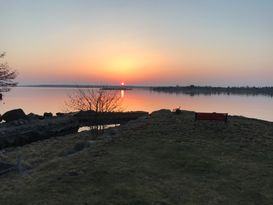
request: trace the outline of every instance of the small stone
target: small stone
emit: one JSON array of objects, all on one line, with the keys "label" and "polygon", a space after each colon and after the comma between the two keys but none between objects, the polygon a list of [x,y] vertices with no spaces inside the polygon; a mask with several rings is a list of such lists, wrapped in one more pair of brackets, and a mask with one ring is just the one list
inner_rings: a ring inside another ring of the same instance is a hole
[{"label": "small stone", "polygon": [[53,117],[53,114],[50,112],[45,112],[44,115],[45,118],[49,118]]},{"label": "small stone", "polygon": [[64,113],[58,112],[57,111],[56,116],[64,116],[66,114]]},{"label": "small stone", "polygon": [[94,140],[89,140],[88,142],[90,146],[92,146],[96,145],[96,141]]}]

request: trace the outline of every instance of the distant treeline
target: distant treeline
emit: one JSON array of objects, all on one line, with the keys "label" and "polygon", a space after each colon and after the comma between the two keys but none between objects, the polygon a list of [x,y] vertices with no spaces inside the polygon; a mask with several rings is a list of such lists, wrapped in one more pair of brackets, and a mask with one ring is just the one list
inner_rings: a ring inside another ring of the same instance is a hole
[{"label": "distant treeline", "polygon": [[273,97],[273,87],[221,87],[203,86],[199,86],[192,85],[188,86],[180,86],[160,87],[152,87],[150,88],[152,91],[170,93],[180,93],[187,94],[192,96],[197,95],[218,95],[222,94],[231,95],[264,95]]},{"label": "distant treeline", "polygon": [[116,85],[91,85],[87,84],[83,85],[84,84],[79,85],[69,84],[40,84],[38,85],[18,85],[18,87],[34,87],[51,88],[101,88],[107,90],[122,90],[138,88],[145,88],[143,89],[150,88],[147,86],[136,86],[128,85],[124,86]]}]

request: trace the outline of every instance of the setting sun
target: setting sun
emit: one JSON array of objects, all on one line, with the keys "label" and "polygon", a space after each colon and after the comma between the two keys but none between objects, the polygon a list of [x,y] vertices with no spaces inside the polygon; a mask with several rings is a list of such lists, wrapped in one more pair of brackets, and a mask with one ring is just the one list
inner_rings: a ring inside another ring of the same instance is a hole
[{"label": "setting sun", "polygon": [[124,86],[126,84],[123,82],[121,82],[121,86]]}]

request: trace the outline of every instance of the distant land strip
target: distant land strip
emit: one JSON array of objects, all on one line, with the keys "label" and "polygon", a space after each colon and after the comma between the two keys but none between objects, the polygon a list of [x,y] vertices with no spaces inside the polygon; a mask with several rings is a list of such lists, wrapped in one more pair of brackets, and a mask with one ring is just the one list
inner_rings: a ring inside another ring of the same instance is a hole
[{"label": "distant land strip", "polygon": [[193,85],[189,86],[169,86],[155,87],[151,87],[150,89],[156,92],[172,93],[176,94],[180,93],[187,94],[192,96],[197,95],[219,95],[223,94],[228,95],[263,95],[273,97],[273,87],[247,87],[249,86],[241,87],[222,87],[202,86],[198,86]]},{"label": "distant land strip", "polygon": [[83,84],[79,85],[75,84],[39,84],[37,85],[18,85],[18,87],[37,87],[54,88],[100,88],[107,89],[111,90],[112,89],[114,90],[118,88],[122,89],[142,88],[150,88],[150,86],[136,86],[130,85],[126,86],[114,85],[97,85]]},{"label": "distant land strip", "polygon": [[42,84],[40,85],[18,85],[18,87],[36,87],[59,88],[99,88],[107,90],[121,90],[142,89],[146,89],[154,92],[158,92],[174,94],[185,94],[193,96],[196,95],[222,95],[220,94],[229,95],[261,95],[273,97],[273,86],[264,87],[260,87],[252,86],[254,87],[246,86],[237,87],[235,86],[222,87],[208,86],[199,86],[195,85],[185,86],[143,86],[128,85],[124,86],[116,85],[92,85],[84,84],[86,85],[60,84]]}]

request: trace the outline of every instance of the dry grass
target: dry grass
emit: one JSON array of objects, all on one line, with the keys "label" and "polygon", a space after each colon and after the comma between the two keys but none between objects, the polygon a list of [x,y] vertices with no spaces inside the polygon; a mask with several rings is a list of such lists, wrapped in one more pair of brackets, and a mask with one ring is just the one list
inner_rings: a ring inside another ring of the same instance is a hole
[{"label": "dry grass", "polygon": [[91,135],[82,133],[83,136],[71,135],[33,143],[24,147],[8,150],[3,157],[10,161],[15,161],[17,153],[21,153],[25,163],[31,165],[32,169],[28,175],[22,176],[17,173],[12,173],[0,177],[0,204],[129,204],[134,205],[159,204],[273,204],[273,123],[237,117],[231,117],[228,124],[209,122],[193,122],[193,113],[187,112],[177,115],[163,111],[155,113],[146,121],[132,122],[120,129],[118,138],[110,143],[98,142],[96,146],[92,146],[72,155],[65,156],[66,151],[73,148],[77,142],[92,139]]}]

